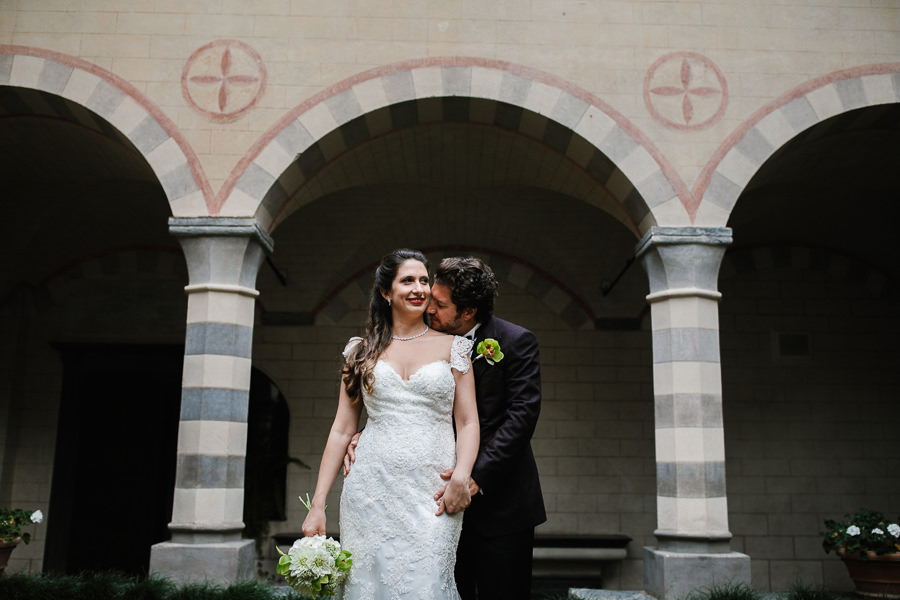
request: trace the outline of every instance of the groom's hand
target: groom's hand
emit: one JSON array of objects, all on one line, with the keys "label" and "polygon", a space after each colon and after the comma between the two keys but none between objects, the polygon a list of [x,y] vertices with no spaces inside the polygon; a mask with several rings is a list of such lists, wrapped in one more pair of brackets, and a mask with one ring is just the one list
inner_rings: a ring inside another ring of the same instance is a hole
[{"label": "groom's hand", "polygon": [[[471,476],[468,480],[468,485],[470,497],[474,497],[476,495],[480,492],[480,487]],[[441,478],[445,480],[445,481],[449,481],[452,476],[454,469],[450,468],[440,473]],[[435,495],[436,501],[439,497],[439,493]],[[443,487],[440,493],[443,493]]]},{"label": "groom's hand", "polygon": [[356,449],[361,433],[357,432],[351,439],[344,457],[343,464],[343,474],[345,478],[348,475],[350,471],[352,463],[356,461]]},{"label": "groom's hand", "polygon": [[[449,505],[445,505],[444,496],[448,484],[444,484],[438,492],[433,496],[438,505],[436,516],[439,516],[445,513],[452,514],[467,507],[469,503],[464,506],[457,507]],[[476,482],[470,477],[468,480],[469,499],[479,493],[480,488]],[[454,469],[450,468],[440,473],[441,478],[449,482],[452,476]]]}]

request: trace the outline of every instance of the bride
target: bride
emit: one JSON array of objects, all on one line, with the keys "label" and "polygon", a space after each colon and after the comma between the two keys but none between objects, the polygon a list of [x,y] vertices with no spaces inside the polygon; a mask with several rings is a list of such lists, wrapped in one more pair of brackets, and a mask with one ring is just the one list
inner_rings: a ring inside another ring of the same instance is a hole
[{"label": "bride", "polygon": [[[345,349],[338,408],[322,457],[315,493],[301,531],[307,536],[326,533],[325,499],[341,468],[348,444],[358,428],[363,406],[369,418],[356,448],[356,462],[344,481],[340,507],[341,546],[352,553],[353,565],[344,590],[343,600],[402,599],[455,600],[459,598],[453,576],[463,511],[470,503],[468,479],[478,451],[479,431],[474,382],[469,355],[472,341],[430,330],[423,318],[431,296],[426,256],[414,250],[397,250],[385,256],[375,273],[365,338],[352,338]],[[450,482],[442,481],[441,472],[455,465]],[[446,484],[446,489],[438,502],[434,496]]]}]

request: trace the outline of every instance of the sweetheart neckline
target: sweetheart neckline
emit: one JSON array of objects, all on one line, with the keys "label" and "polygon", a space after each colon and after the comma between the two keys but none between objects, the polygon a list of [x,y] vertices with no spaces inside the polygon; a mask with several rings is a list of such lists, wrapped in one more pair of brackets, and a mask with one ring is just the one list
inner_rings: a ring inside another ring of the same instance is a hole
[{"label": "sweetheart neckline", "polygon": [[420,366],[410,375],[408,379],[404,379],[396,369],[389,361],[382,359],[378,359],[377,363],[384,363],[390,370],[395,375],[403,382],[408,382],[423,370],[424,368],[434,364],[440,363],[449,364],[448,360],[440,359],[426,363]]}]

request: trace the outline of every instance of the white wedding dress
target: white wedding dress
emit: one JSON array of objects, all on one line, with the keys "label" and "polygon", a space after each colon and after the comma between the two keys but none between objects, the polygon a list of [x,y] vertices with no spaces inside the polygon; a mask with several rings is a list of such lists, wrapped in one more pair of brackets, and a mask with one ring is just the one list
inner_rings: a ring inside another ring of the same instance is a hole
[{"label": "white wedding dress", "polygon": [[[343,484],[340,507],[340,540],[343,548],[351,552],[353,564],[343,592],[343,600],[458,600],[454,570],[463,514],[435,516],[437,506],[433,496],[445,482],[438,474],[455,465],[456,445],[453,424],[455,381],[451,368],[464,373],[470,368],[469,353],[472,341],[455,336],[449,358],[425,364],[405,381],[386,361],[379,360],[375,367],[372,394],[362,393],[368,419],[356,450],[356,460]],[[348,345],[348,350],[359,339],[354,337]]]}]

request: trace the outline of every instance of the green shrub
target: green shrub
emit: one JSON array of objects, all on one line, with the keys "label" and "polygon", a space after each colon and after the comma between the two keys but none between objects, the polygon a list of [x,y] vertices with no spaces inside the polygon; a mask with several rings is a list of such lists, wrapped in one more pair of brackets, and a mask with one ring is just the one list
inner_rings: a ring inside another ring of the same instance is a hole
[{"label": "green shrub", "polygon": [[0,578],[0,597],[4,600],[298,600],[298,595],[285,594],[277,588],[256,582],[244,582],[226,586],[210,584],[193,584],[178,586],[165,578],[154,576],[141,579],[113,572],[103,572],[72,575],[17,574]]},{"label": "green shrub", "polygon": [[189,584],[180,588],[165,600],[270,600],[283,597],[271,587],[257,582],[241,582],[228,586],[220,586],[212,584]]},{"label": "green shrub", "polygon": [[176,588],[172,582],[165,578],[151,575],[151,576],[143,580],[125,588],[122,598],[122,600],[166,600],[172,596]]}]

